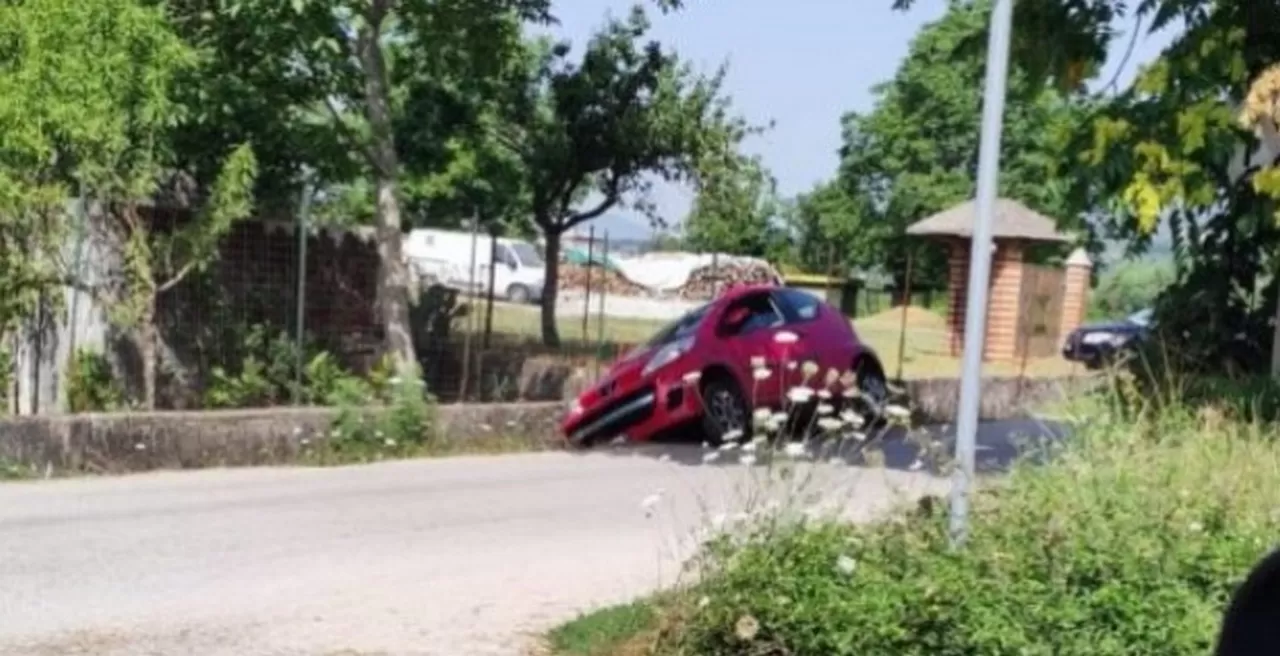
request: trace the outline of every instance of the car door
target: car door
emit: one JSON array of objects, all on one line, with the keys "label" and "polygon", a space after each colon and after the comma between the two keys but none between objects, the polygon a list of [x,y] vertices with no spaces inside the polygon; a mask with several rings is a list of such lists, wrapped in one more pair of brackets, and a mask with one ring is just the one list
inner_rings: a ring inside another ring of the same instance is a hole
[{"label": "car door", "polygon": [[[717,333],[742,380],[749,381],[751,388],[745,391],[755,406],[778,405],[791,379],[786,368],[788,348],[776,340],[777,334],[785,325],[785,315],[769,292],[756,292],[743,295],[728,305],[722,315],[722,323],[717,329]],[[754,378],[753,364],[757,362],[764,365],[770,372],[767,378]]]},{"label": "car door", "polygon": [[816,379],[807,381],[812,385],[823,385],[828,371],[844,372],[852,366],[857,344],[851,339],[852,330],[844,330],[841,322],[846,321],[843,316],[832,316],[834,310],[815,296],[797,289],[783,288],[774,292],[786,317],[786,328],[797,335],[796,354],[801,362],[812,361],[821,368]]}]

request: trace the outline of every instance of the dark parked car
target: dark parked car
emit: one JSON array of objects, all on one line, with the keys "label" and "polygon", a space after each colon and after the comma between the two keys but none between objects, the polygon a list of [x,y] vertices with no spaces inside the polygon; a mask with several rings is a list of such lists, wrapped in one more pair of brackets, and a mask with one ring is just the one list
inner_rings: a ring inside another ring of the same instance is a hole
[{"label": "dark parked car", "polygon": [[1150,332],[1152,325],[1152,310],[1144,309],[1118,321],[1085,325],[1071,332],[1064,342],[1062,349],[1063,355],[1067,360],[1080,362],[1090,369],[1098,369],[1113,361],[1117,355],[1139,344]]}]

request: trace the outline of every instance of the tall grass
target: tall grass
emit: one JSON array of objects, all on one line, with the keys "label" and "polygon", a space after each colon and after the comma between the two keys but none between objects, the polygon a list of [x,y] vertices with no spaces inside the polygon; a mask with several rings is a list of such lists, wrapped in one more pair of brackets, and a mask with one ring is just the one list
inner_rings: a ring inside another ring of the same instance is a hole
[{"label": "tall grass", "polygon": [[1262,419],[1276,387],[1258,382],[1171,384],[1146,397],[1121,380],[1108,391],[1077,403],[1069,410],[1074,436],[1054,448],[1048,465],[1017,464],[1008,475],[983,484],[975,499],[969,543],[958,551],[948,545],[944,504],[921,505],[872,524],[856,525],[837,517],[802,515],[753,523],[710,539],[696,560],[699,576],[658,603],[655,623],[625,647],[632,653],[701,656],[733,655],[850,656],[870,654],[969,655],[1054,655],[1207,654],[1211,651],[1228,597],[1258,559],[1280,540],[1280,429]]}]

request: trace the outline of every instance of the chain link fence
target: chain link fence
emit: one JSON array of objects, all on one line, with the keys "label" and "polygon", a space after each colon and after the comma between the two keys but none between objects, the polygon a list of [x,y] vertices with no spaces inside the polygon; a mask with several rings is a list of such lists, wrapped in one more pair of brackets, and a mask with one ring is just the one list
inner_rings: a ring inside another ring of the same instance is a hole
[{"label": "chain link fence", "polygon": [[[342,371],[363,375],[377,367],[383,336],[376,308],[378,256],[371,229],[315,228],[303,231],[290,222],[252,221],[239,224],[223,243],[217,263],[159,296],[158,407],[179,409],[281,405],[324,402],[303,392],[309,380]],[[710,266],[693,272],[684,288],[655,295],[625,277],[617,261],[636,252],[634,244],[623,250],[607,233],[592,231],[565,244],[554,323],[560,344],[544,345],[541,309],[535,300],[514,303],[496,281],[504,265],[500,239],[478,232],[470,238],[471,252],[449,254],[464,273],[445,280],[415,276],[413,323],[416,345],[429,391],[443,403],[562,399],[584,387],[619,356],[650,338],[661,326],[716,295],[729,283],[755,280],[758,275],[712,257]],[[861,339],[877,349],[891,378],[942,377],[958,375],[959,363],[948,318],[946,289],[898,289],[887,283],[852,282],[834,272],[818,276],[784,276],[785,282],[825,298],[849,314]],[[76,312],[34,321],[6,340],[7,352],[0,362],[12,372],[1,396],[8,411],[27,414],[68,408],[85,364],[97,354],[128,374],[128,345],[109,324],[103,307],[78,297]],[[990,362],[988,375],[1034,376],[1057,375],[1073,370],[1060,356],[1019,362]]]}]

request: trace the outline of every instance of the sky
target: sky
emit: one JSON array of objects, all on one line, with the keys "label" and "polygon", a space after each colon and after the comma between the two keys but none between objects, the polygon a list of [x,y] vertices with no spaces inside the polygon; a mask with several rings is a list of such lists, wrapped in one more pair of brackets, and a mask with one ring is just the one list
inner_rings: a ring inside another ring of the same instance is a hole
[{"label": "sky", "polygon": [[[873,106],[872,86],[891,78],[919,27],[942,16],[946,0],[919,0],[910,12],[892,11],[892,0],[690,0],[682,11],[665,16],[654,10],[652,36],[709,73],[725,62],[729,65],[726,87],[739,111],[755,123],[775,122],[772,131],[748,144],[748,150],[760,155],[777,179],[783,196],[801,193],[834,174],[838,161],[841,116],[848,111],[869,111]],[[551,33],[582,45],[609,15],[625,16],[634,0],[557,0],[555,7],[560,23]],[[614,212],[595,222],[597,231],[607,230],[614,239],[642,238],[653,234],[647,220],[630,212]],[[694,194],[679,185],[663,185],[654,195],[662,216],[672,225],[686,214]],[[1153,58],[1168,43],[1168,33],[1140,37],[1119,78],[1122,84],[1130,80],[1140,64]],[[1126,34],[1113,45],[1113,55],[1102,77],[1112,78],[1130,41]]]}]

